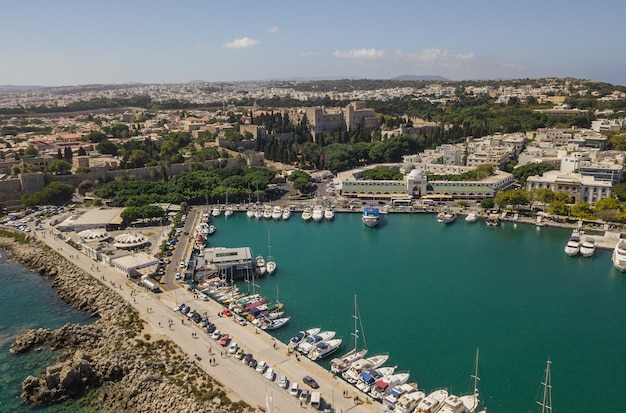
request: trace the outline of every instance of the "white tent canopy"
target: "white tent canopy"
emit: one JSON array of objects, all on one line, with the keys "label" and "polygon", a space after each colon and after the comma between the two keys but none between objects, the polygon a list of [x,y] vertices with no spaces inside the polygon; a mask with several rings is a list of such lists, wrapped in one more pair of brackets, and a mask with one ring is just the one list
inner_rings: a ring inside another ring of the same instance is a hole
[{"label": "white tent canopy", "polygon": [[79,237],[85,242],[96,241],[104,240],[110,238],[110,234],[106,230],[105,228],[98,228],[96,229],[86,229],[78,233]]},{"label": "white tent canopy", "polygon": [[114,246],[118,248],[133,248],[138,247],[146,243],[147,241],[146,237],[140,233],[125,233],[115,237],[114,240],[115,241]]}]

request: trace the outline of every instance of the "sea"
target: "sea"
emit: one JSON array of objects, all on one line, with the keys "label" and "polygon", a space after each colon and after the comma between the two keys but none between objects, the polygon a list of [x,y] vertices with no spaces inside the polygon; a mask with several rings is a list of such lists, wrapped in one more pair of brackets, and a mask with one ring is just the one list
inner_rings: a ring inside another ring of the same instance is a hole
[{"label": "sea", "polygon": [[11,354],[9,349],[19,331],[31,328],[57,328],[67,323],[89,323],[93,321],[88,314],[75,310],[60,299],[48,280],[18,264],[7,259],[7,252],[0,250],[0,321],[0,412],[39,412],[52,413],[69,411],[82,413],[95,412],[92,408],[85,406],[82,400],[76,400],[50,407],[40,408],[33,408],[20,403],[21,384],[28,375],[38,375],[46,366],[55,362],[61,354],[46,348],[17,355]]},{"label": "sea", "polygon": [[[598,250],[593,258],[569,257],[562,251],[571,231],[506,222],[495,228],[486,227],[484,220],[470,225],[460,218],[450,226],[437,223],[434,214],[385,214],[377,228],[364,227],[357,213],[337,213],[333,222],[303,222],[295,212],[289,221],[248,220],[243,212],[227,218],[223,216],[211,219],[217,230],[209,239],[210,246],[238,247],[249,246],[255,255],[272,256],[279,267],[274,275],[240,285],[243,290],[259,288],[264,295],[283,302],[292,320],[284,327],[271,333],[284,343],[299,330],[317,327],[334,331],[345,340],[337,355],[353,347],[355,295],[360,313],[359,346],[365,341],[370,354],[389,353],[389,365],[398,365],[397,371],[410,371],[411,377],[426,393],[442,387],[457,395],[471,393],[477,348],[479,352],[479,399],[489,412],[522,413],[539,411],[547,360],[551,360],[552,404],[556,412],[622,411],[626,384],[626,276],[612,268],[610,251]],[[20,355],[9,354],[9,347],[18,332],[26,328],[56,328],[68,322],[89,323],[92,319],[62,302],[45,279],[19,265],[5,261],[6,253],[0,251],[0,392],[0,412],[93,412],[79,400],[59,406],[35,409],[19,404],[22,380],[29,374],[36,375],[59,355],[47,349]]]},{"label": "sea", "polygon": [[[461,218],[449,225],[442,225],[430,214],[386,214],[376,228],[365,227],[357,213],[337,213],[333,222],[304,222],[297,213],[288,221],[250,220],[241,212],[229,217],[222,216],[211,219],[217,230],[209,240],[209,246],[251,247],[254,255],[273,256],[278,268],[275,274],[250,282],[238,282],[242,291],[260,289],[264,295],[282,302],[291,318],[288,324],[271,334],[286,343],[297,331],[314,327],[335,331],[345,341],[335,356],[354,348],[354,300],[356,295],[360,317],[359,346],[365,341],[370,354],[389,353],[388,365],[397,365],[397,371],[410,371],[411,377],[425,393],[442,387],[457,395],[472,393],[476,354],[479,350],[478,387],[481,403],[489,412],[520,413],[539,411],[547,362],[551,362],[552,405],[555,410],[572,412],[621,411],[625,403],[626,373],[626,277],[611,266],[611,251],[597,250],[593,258],[569,257],[562,251],[572,230],[505,222],[499,227],[487,227],[483,221],[468,223]],[[320,365],[328,368],[327,360]]]}]

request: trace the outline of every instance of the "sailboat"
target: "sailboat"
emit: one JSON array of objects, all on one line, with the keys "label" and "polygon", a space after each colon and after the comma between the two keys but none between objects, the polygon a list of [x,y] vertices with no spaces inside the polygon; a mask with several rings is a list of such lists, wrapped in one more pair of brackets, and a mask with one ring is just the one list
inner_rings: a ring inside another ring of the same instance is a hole
[{"label": "sailboat", "polygon": [[233,214],[233,209],[228,203],[228,190],[227,188],[226,195],[226,208],[224,212],[225,217],[227,218]]},{"label": "sailboat", "polygon": [[475,360],[474,373],[470,376],[473,380],[473,393],[471,394],[459,397],[465,407],[469,413],[473,413],[477,411],[479,403],[478,394],[478,381],[480,380],[478,376],[478,366],[479,354],[479,350],[477,347]]},{"label": "sailboat", "polygon": [[547,362],[544,381],[541,383],[543,386],[543,393],[542,400],[536,403],[541,406],[541,413],[552,413],[552,387],[551,383],[550,370],[551,362],[548,358]]},{"label": "sailboat", "polygon": [[358,335],[359,331],[358,326],[363,332],[363,329],[357,304],[357,298],[355,294],[354,299],[354,333],[352,333],[354,340],[354,348],[350,351],[342,356],[334,359],[330,361],[331,368],[331,372],[338,374],[343,372],[349,368],[351,364],[358,360],[364,358],[368,351],[365,341],[364,333],[363,336],[364,348],[358,351]]},{"label": "sailboat", "polygon": [[270,234],[268,230],[268,250],[269,254],[267,260],[265,264],[267,274],[272,275],[275,271],[277,267],[276,263],[273,259],[271,253]]}]

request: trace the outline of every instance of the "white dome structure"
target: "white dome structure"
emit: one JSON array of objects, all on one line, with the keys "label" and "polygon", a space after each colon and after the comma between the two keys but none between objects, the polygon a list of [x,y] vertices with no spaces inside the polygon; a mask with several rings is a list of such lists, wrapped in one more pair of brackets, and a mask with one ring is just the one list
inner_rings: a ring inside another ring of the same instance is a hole
[{"label": "white dome structure", "polygon": [[125,233],[115,237],[114,240],[115,241],[114,246],[117,248],[125,249],[130,248],[135,248],[140,246],[146,243],[147,241],[146,237],[140,233]]},{"label": "white dome structure", "polygon": [[97,229],[86,229],[78,233],[78,237],[79,236],[83,242],[102,241],[110,238],[110,234],[103,228],[99,228]]}]

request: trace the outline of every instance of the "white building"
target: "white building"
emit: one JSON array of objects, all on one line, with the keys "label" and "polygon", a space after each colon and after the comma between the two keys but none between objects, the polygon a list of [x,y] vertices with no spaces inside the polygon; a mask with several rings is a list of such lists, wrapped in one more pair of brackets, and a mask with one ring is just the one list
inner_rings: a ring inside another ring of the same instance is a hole
[{"label": "white building", "polygon": [[554,192],[564,192],[573,198],[575,203],[584,202],[591,205],[601,199],[610,197],[612,193],[612,185],[610,181],[601,181],[597,180],[592,176],[583,176],[577,173],[569,173],[565,174],[559,171],[549,171],[540,176],[532,176],[527,179],[526,189],[529,191],[543,188],[552,190]]}]

